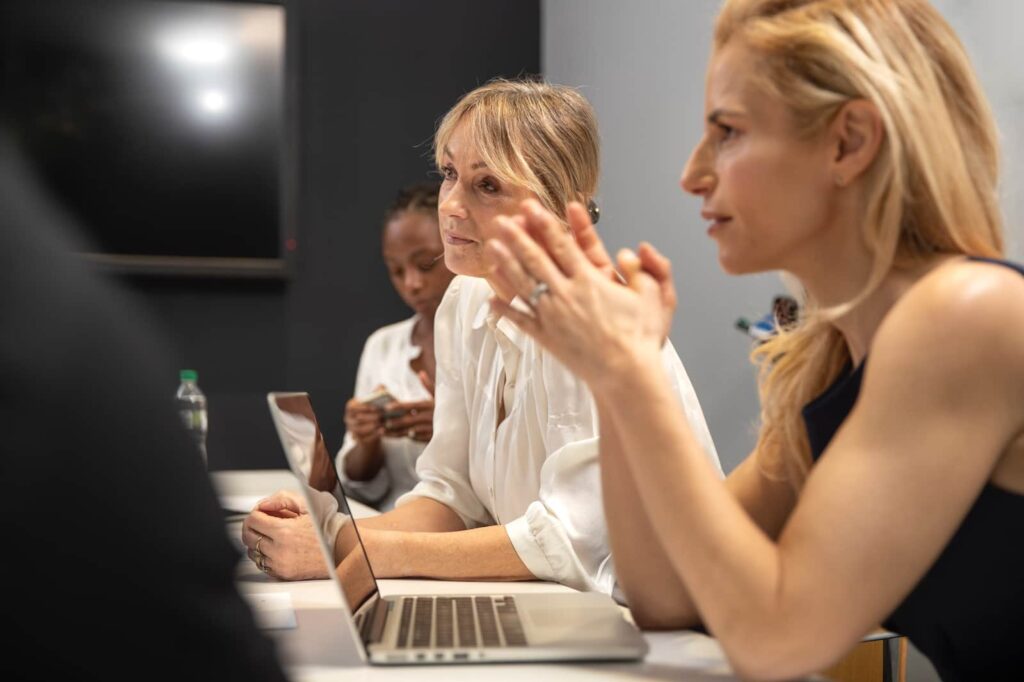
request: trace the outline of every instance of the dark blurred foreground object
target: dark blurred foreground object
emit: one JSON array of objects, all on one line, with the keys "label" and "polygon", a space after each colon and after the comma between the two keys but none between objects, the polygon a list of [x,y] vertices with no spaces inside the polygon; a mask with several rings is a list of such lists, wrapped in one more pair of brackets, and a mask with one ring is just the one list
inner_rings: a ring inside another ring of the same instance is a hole
[{"label": "dark blurred foreground object", "polygon": [[86,272],[81,261],[71,256],[57,212],[35,188],[0,131],[0,283],[0,468],[5,512],[2,571],[7,625],[0,674],[4,679],[150,679],[285,680],[271,643],[259,630],[232,581],[238,557],[225,534],[222,514],[200,459],[181,428],[167,383],[173,377],[132,301]]}]

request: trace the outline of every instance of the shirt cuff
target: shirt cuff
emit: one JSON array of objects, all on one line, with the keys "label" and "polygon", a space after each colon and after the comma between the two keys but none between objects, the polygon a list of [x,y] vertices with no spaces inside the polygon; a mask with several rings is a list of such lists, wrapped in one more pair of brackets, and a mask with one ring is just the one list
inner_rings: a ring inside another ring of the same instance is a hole
[{"label": "shirt cuff", "polygon": [[327,518],[324,522],[324,532],[329,554],[332,558],[335,554],[335,541],[342,527],[348,523],[350,517],[340,513],[335,513]]},{"label": "shirt cuff", "polygon": [[556,582],[581,591],[603,591],[587,574],[574,551],[571,542],[562,527],[556,523],[552,523],[540,502],[534,502],[528,508],[525,514],[504,526],[515,551],[526,566],[538,579]]}]

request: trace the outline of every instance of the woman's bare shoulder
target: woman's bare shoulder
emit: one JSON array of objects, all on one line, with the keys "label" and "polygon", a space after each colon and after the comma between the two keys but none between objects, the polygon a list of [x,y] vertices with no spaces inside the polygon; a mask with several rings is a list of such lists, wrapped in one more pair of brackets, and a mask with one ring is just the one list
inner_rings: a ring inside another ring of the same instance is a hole
[{"label": "woman's bare shoulder", "polygon": [[977,261],[957,260],[936,268],[917,281],[894,306],[881,325],[873,342],[868,370],[879,364],[900,368],[907,372],[919,371],[926,382],[960,381],[994,381],[993,390],[1006,378],[1018,377],[1024,386],[1024,275],[1008,267]]}]

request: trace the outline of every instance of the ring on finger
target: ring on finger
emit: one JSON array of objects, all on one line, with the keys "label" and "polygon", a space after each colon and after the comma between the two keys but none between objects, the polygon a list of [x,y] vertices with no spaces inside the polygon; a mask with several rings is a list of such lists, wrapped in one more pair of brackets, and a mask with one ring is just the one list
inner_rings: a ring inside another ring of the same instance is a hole
[{"label": "ring on finger", "polygon": [[528,296],[528,303],[531,308],[535,308],[538,304],[541,297],[545,294],[549,293],[550,289],[547,283],[543,281],[539,281]]},{"label": "ring on finger", "polygon": [[254,547],[255,551],[258,554],[262,554],[260,546],[262,541],[267,536],[261,535],[260,535],[257,540]]}]

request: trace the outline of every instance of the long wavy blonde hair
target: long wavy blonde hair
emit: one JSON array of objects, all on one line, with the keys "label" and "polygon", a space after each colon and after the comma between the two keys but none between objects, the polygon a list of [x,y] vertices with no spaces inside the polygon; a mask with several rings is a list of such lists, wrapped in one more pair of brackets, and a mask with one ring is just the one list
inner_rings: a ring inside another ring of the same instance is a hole
[{"label": "long wavy blonde hair", "polygon": [[577,91],[569,87],[532,80],[495,79],[463,96],[441,121],[434,137],[435,162],[441,167],[445,147],[457,127],[465,121],[482,160],[499,180],[530,189],[550,212],[564,220],[568,201],[589,202],[597,191],[599,175],[599,139],[596,118],[589,102]]},{"label": "long wavy blonde hair", "polygon": [[844,339],[830,322],[874,290],[893,268],[903,268],[939,253],[997,257],[1004,251],[997,189],[998,169],[997,133],[991,112],[961,43],[945,20],[924,0],[727,0],[715,22],[714,50],[736,39],[759,55],[755,83],[787,105],[797,126],[810,137],[823,131],[846,102],[861,98],[872,102],[879,111],[885,132],[884,142],[864,181],[868,183],[862,223],[865,241],[873,253],[873,268],[862,293],[842,306],[822,310],[810,299],[800,321],[754,351],[751,358],[758,364],[762,411],[758,447],[762,472],[801,488],[810,467],[810,451],[800,408],[830,386],[850,359]]}]

